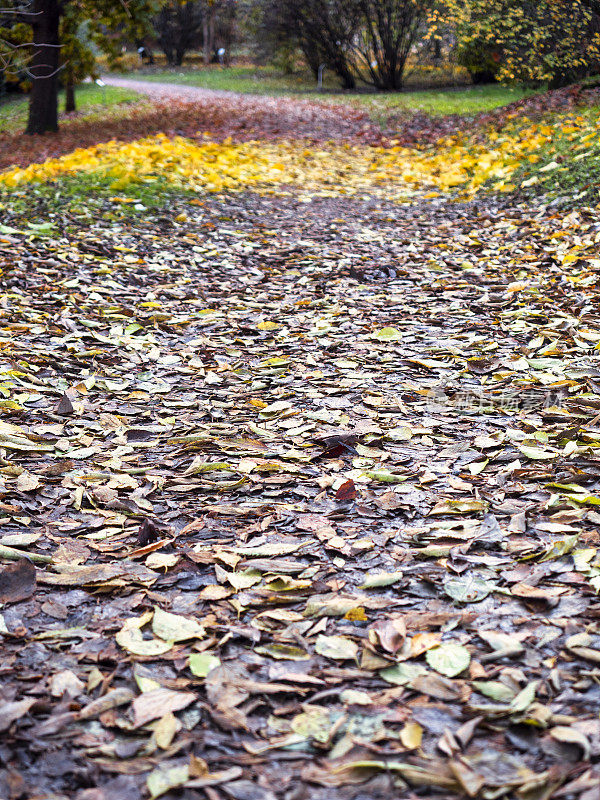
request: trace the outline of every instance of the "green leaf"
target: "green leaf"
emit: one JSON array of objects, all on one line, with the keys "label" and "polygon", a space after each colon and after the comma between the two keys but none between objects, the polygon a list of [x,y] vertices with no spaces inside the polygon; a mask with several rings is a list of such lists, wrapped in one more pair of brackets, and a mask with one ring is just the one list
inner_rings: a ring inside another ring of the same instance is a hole
[{"label": "green leaf", "polygon": [[463,576],[447,580],[444,585],[444,590],[447,595],[457,602],[466,603],[480,602],[487,597],[494,588],[494,584],[487,581],[479,576],[467,573]]},{"label": "green leaf", "polygon": [[580,534],[575,534],[564,539],[553,542],[545,554],[540,558],[540,562],[557,559],[569,554],[575,548]]},{"label": "green leaf", "polygon": [[385,470],[379,470],[375,471],[365,471],[364,475],[375,481],[386,483],[401,483],[406,481],[407,477],[392,473]]},{"label": "green leaf", "polygon": [[194,653],[189,656],[188,665],[190,670],[194,676],[202,678],[206,677],[210,671],[221,665],[221,662],[219,658],[210,652],[204,652],[202,653]]},{"label": "green leaf", "polygon": [[393,327],[385,327],[373,333],[373,337],[381,341],[399,341],[402,337],[402,333],[397,329]]},{"label": "green leaf", "polygon": [[539,685],[540,681],[532,681],[525,688],[514,697],[510,704],[510,710],[514,713],[518,713],[526,711],[533,702],[535,698],[536,691]]},{"label": "green leaf", "polygon": [[415,678],[424,675],[429,671],[421,664],[415,663],[403,662],[393,666],[385,668],[379,671],[379,675],[389,683],[402,686],[410,684]]},{"label": "green leaf", "polygon": [[413,434],[412,429],[407,426],[399,426],[390,430],[385,434],[385,438],[394,441],[408,441],[412,438]]},{"label": "green leaf", "polygon": [[440,500],[430,512],[430,515],[445,514],[460,514],[481,511],[485,511],[489,505],[485,501],[477,500],[447,500]]},{"label": "green leaf", "polygon": [[172,642],[177,642],[184,641],[195,638],[203,638],[205,634],[205,630],[203,626],[195,620],[178,615],[166,612],[156,607],[152,622],[152,631],[158,637],[164,640]]},{"label": "green leaf", "polygon": [[159,639],[144,639],[141,632],[138,628],[132,628],[125,626],[116,634],[116,641],[121,647],[134,655],[143,656],[156,656],[166,654],[172,647],[172,643]]},{"label": "green leaf", "polygon": [[519,445],[518,448],[527,458],[534,460],[548,460],[558,458],[558,453],[541,448],[541,447],[525,445]]},{"label": "green leaf", "polygon": [[287,660],[298,661],[309,660],[310,656],[306,651],[299,647],[275,643],[271,643],[263,646],[256,647],[254,652],[279,660]]},{"label": "green leaf", "polygon": [[221,471],[236,472],[232,465],[224,462],[207,462],[201,457],[197,457],[192,462],[188,469],[184,471],[183,475],[192,475],[215,471]]},{"label": "green leaf", "polygon": [[356,659],[358,652],[358,647],[356,643],[350,639],[342,636],[331,636],[319,635],[316,642],[315,651],[319,654],[334,660],[343,660]]},{"label": "green leaf", "polygon": [[499,681],[474,681],[473,686],[482,694],[497,702],[509,703],[513,700],[516,693],[507,686]]},{"label": "green leaf", "polygon": [[359,587],[363,589],[382,588],[395,584],[404,577],[401,571],[389,573],[388,572],[374,573],[368,573],[365,577],[365,582]]},{"label": "green leaf", "polygon": [[329,709],[316,705],[307,707],[306,711],[294,717],[291,721],[291,727],[293,732],[306,738],[313,738],[318,741],[325,742],[329,739],[332,723],[331,715]]},{"label": "green leaf", "polygon": [[150,796],[151,800],[157,798],[173,789],[181,786],[187,782],[189,778],[189,768],[187,764],[182,766],[159,767],[150,773],[147,778],[146,783]]},{"label": "green leaf", "polygon": [[36,223],[28,222],[27,227],[39,235],[52,235],[55,231],[55,225],[48,221],[41,223]]},{"label": "green leaf", "polygon": [[439,673],[448,677],[455,677],[461,673],[469,666],[471,659],[470,653],[464,646],[454,643],[446,643],[427,651],[426,656],[426,660],[430,667]]}]

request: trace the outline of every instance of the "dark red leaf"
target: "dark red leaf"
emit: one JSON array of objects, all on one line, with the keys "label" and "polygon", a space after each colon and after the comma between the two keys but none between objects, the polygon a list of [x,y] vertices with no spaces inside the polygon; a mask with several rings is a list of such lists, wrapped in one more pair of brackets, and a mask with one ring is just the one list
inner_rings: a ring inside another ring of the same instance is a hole
[{"label": "dark red leaf", "polygon": [[353,480],[348,478],[338,489],[335,496],[338,501],[350,501],[356,499],[356,488]]}]

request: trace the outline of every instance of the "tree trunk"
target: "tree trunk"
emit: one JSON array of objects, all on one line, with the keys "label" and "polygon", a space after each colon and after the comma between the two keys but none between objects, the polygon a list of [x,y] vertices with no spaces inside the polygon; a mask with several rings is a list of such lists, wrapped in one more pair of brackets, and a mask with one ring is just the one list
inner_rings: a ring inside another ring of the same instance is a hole
[{"label": "tree trunk", "polygon": [[210,51],[209,30],[209,26],[207,17],[208,11],[205,11],[203,17],[203,38],[204,60],[205,65],[208,65],[210,62]]},{"label": "tree trunk", "polygon": [[29,108],[29,115],[26,134],[42,134],[47,131],[56,132],[58,128],[58,75],[60,50],[59,45],[59,32],[60,10],[58,0],[35,0],[34,5],[33,30],[33,56],[30,68],[33,77]]},{"label": "tree trunk", "polygon": [[352,90],[356,88],[356,80],[345,62],[341,61],[333,62],[332,67],[333,70],[340,80],[343,89]]},{"label": "tree trunk", "polygon": [[300,44],[300,48],[310,69],[316,81],[318,78],[319,67],[321,62],[319,55],[313,47],[310,47],[308,41],[302,41]]},{"label": "tree trunk", "polygon": [[345,68],[338,73],[342,84],[342,88],[352,90],[356,88],[356,82],[354,76]]},{"label": "tree trunk", "polygon": [[207,64],[214,60],[215,56],[215,18],[214,9],[211,7],[210,15],[208,21],[208,46],[205,52],[205,59],[207,59]]},{"label": "tree trunk", "polygon": [[69,75],[66,82],[65,93],[66,93],[65,102],[65,112],[68,113],[76,111],[76,106],[75,87],[73,79],[71,75]]}]

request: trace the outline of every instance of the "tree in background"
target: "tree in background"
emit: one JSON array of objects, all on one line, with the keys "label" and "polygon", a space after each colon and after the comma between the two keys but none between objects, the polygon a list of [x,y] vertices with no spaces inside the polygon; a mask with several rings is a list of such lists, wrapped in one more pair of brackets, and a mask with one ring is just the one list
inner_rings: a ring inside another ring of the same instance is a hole
[{"label": "tree in background", "polygon": [[262,26],[261,35],[273,52],[286,51],[289,64],[295,47],[299,48],[315,75],[321,63],[338,75],[344,88],[354,88],[357,78],[384,91],[402,89],[406,64],[426,51],[441,54],[440,34],[452,47],[454,59],[469,70],[474,83],[504,80],[562,85],[600,68],[600,0],[245,0],[253,7],[258,7]]},{"label": "tree in background", "polygon": [[234,25],[236,13],[236,0],[200,0],[202,11],[202,20],[204,63],[208,64],[217,60],[217,50],[223,46],[228,54],[232,45],[234,33]]},{"label": "tree in background", "polygon": [[[135,39],[142,38],[148,29],[152,18],[158,9],[156,0],[30,0],[26,3],[9,0],[4,12],[12,17],[21,32],[22,44],[30,43],[30,56],[27,62],[27,72],[32,85],[29,108],[29,116],[26,132],[30,134],[41,134],[58,129],[58,93],[59,75],[70,67],[66,61],[61,62],[61,52],[64,46],[66,54],[71,46],[74,63],[72,69],[73,88],[78,71],[88,57],[74,40],[81,25],[87,24],[91,40],[100,47],[111,57],[117,57],[120,43],[124,38]],[[11,53],[10,43],[3,40],[0,46],[5,53]],[[61,24],[66,22],[62,32],[65,38],[61,40]]]},{"label": "tree in background", "polygon": [[490,83],[496,80],[499,68],[500,57],[498,44],[488,39],[479,40],[474,36],[464,36],[469,29],[462,24],[468,16],[465,12],[465,2],[460,7],[462,18],[458,12],[459,6],[451,0],[436,0],[427,11],[426,32],[426,40],[440,53],[444,41],[454,61],[467,69],[474,84]]},{"label": "tree in background", "polygon": [[213,51],[213,60],[218,54],[218,49],[222,47],[225,49],[225,63],[227,63],[233,48],[239,36],[238,19],[238,0],[221,0],[216,20],[215,33],[215,48]]},{"label": "tree in background", "polygon": [[243,35],[253,43],[255,53],[261,63],[269,62],[279,67],[287,74],[293,73],[296,62],[299,46],[294,25],[287,11],[287,3],[280,0],[246,0],[242,3],[238,3],[239,11],[239,22]]},{"label": "tree in background", "polygon": [[289,20],[296,40],[309,66],[316,76],[320,65],[324,64],[337,75],[344,89],[353,89],[357,85],[353,61],[354,38],[358,35],[360,20],[359,0],[282,0],[282,8]]},{"label": "tree in background", "polygon": [[169,65],[174,66],[180,66],[183,62],[186,52],[200,43],[202,33],[204,16],[200,2],[185,2],[185,0],[169,0],[161,9],[154,21],[158,45],[164,53]]},{"label": "tree in background", "polygon": [[460,42],[456,48],[454,55],[457,63],[466,68],[474,85],[490,83],[496,80],[499,72],[501,58],[498,45],[491,41],[474,39],[466,42]]},{"label": "tree in background", "polygon": [[381,90],[400,90],[403,85],[403,79],[407,58],[416,44],[424,35],[428,7],[432,4],[421,0],[358,0],[362,19],[355,47],[360,57],[358,62],[361,78]]},{"label": "tree in background", "polygon": [[13,0],[13,2],[2,3],[0,10],[0,83],[2,88],[20,86],[27,80],[27,66],[31,58],[31,53],[27,43],[31,41],[31,30],[29,26],[20,21],[15,14],[15,10],[26,10],[29,6],[29,0]]},{"label": "tree in background", "polygon": [[65,9],[60,26],[60,64],[61,68],[60,77],[65,89],[65,113],[74,112],[76,108],[75,86],[89,76],[95,77],[95,59],[91,46],[86,24],[80,21],[75,7],[69,5]]},{"label": "tree in background", "polygon": [[596,0],[446,0],[447,11],[454,18],[461,57],[467,62],[469,51],[490,54],[498,62],[498,79],[538,83],[547,82],[552,86],[564,85],[597,69],[600,62],[600,3]]},{"label": "tree in background", "polygon": [[407,58],[426,31],[427,10],[433,2],[425,0],[264,0],[257,3],[262,9],[262,27],[266,34],[265,41],[270,42],[272,50],[280,50],[284,47],[297,46],[302,52],[308,65],[316,76],[320,65],[324,65],[339,77],[342,88],[354,89],[358,78],[384,91],[401,88]]}]

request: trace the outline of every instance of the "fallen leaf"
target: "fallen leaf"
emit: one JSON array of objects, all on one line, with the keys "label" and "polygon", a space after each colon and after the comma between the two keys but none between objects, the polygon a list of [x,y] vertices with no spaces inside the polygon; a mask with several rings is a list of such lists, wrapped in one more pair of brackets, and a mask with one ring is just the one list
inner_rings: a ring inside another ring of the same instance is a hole
[{"label": "fallen leaf", "polygon": [[206,677],[212,669],[220,666],[221,662],[219,658],[213,654],[208,652],[201,653],[194,653],[190,655],[188,662],[190,670],[194,676],[202,678]]},{"label": "fallen leaf", "polygon": [[132,704],[134,726],[138,728],[155,719],[159,719],[170,713],[184,709],[197,699],[195,694],[187,692],[179,692],[164,688],[159,688],[142,694],[135,698]]},{"label": "fallen leaf", "polygon": [[358,647],[356,643],[350,639],[342,636],[332,636],[318,635],[314,650],[319,654],[331,659],[340,660],[356,659],[358,652]]},{"label": "fallen leaf", "polygon": [[427,664],[438,672],[448,677],[454,677],[460,674],[469,666],[471,659],[470,653],[464,646],[453,643],[444,643],[437,647],[428,650],[426,654]]},{"label": "fallen leaf", "polygon": [[152,630],[155,636],[166,641],[173,642],[179,642],[197,638],[203,638],[205,634],[205,628],[195,620],[167,612],[157,607],[155,608],[152,620]]},{"label": "fallen leaf", "polygon": [[4,567],[0,572],[0,602],[8,604],[18,602],[29,598],[34,594],[36,586],[36,571],[34,566],[28,559],[22,559],[14,563]]}]

